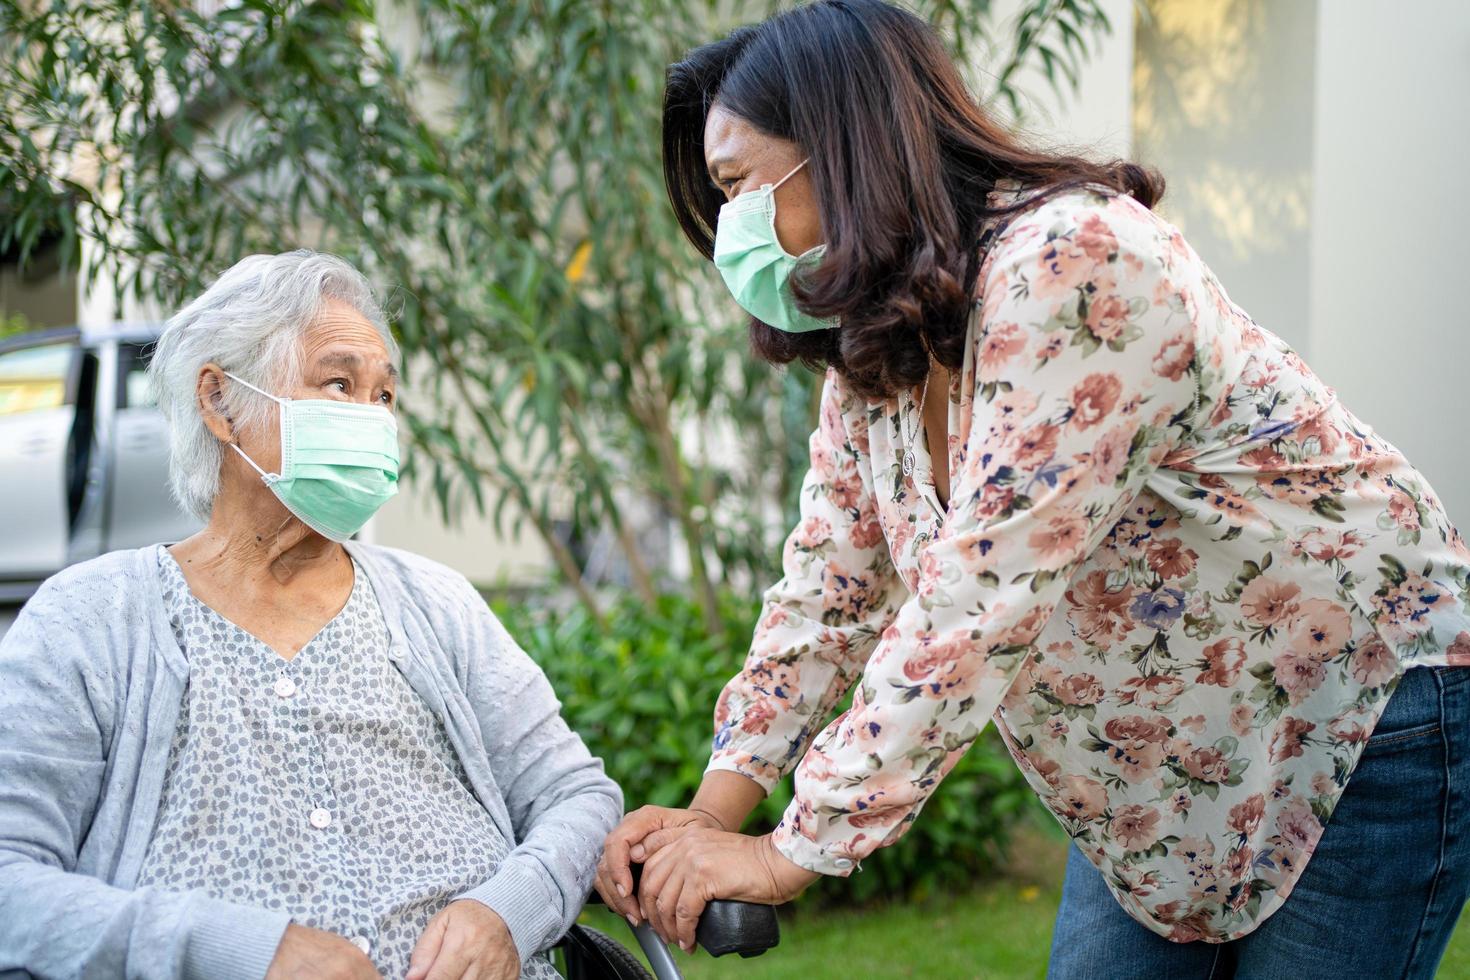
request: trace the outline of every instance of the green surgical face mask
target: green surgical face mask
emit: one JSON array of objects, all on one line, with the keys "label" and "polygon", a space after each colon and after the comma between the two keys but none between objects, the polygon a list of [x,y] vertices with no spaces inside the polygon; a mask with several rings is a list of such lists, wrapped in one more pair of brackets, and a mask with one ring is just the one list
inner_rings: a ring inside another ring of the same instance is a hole
[{"label": "green surgical face mask", "polygon": [[399,456],[396,418],[384,407],[323,399],[297,400],[275,396],[226,371],[228,377],[280,405],[281,473],[267,473],[235,444],[233,449],[255,469],[285,507],[305,524],[331,540],[343,542],[360,530],[379,508],[397,492]]},{"label": "green surgical face mask", "polygon": [[720,208],[714,245],[714,263],[737,303],[755,318],[784,332],[797,333],[837,327],[836,319],[817,319],[798,309],[790,287],[791,276],[799,269],[817,263],[827,246],[819,245],[798,256],[791,255],[781,246],[775,230],[775,191],[809,161],[804,161],[779,181],[739,195]]}]

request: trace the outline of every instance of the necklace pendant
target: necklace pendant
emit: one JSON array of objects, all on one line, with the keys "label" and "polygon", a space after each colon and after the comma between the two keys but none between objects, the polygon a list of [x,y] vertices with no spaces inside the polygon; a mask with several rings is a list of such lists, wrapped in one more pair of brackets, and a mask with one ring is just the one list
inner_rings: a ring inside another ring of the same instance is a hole
[{"label": "necklace pendant", "polygon": [[912,476],[916,465],[916,457],[913,449],[907,449],[903,454],[901,463],[902,467],[902,471],[905,476]]}]

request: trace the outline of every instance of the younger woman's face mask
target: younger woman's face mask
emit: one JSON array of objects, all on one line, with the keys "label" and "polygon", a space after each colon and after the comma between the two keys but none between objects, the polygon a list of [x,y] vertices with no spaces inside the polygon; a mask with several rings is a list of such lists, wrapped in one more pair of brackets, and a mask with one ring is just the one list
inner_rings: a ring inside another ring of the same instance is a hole
[{"label": "younger woman's face mask", "polygon": [[267,473],[236,445],[231,447],[258,472],[287,510],[312,529],[334,541],[343,542],[360,530],[379,508],[396,493],[399,459],[396,418],[385,407],[324,399],[296,400],[275,396],[226,371],[230,378],[280,405],[281,472]]},{"label": "younger woman's face mask", "polygon": [[825,244],[816,246],[799,256],[790,255],[780,244],[775,228],[775,191],[809,161],[804,161],[779,181],[741,194],[722,206],[718,217],[714,247],[714,263],[737,303],[755,318],[785,332],[799,333],[838,326],[836,320],[815,318],[798,309],[790,287],[791,278],[797,270],[815,264],[826,249]]}]

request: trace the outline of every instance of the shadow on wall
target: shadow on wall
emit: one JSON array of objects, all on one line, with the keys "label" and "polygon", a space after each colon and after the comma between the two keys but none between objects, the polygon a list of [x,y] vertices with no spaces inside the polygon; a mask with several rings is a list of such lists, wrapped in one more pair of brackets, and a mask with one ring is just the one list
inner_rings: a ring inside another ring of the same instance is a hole
[{"label": "shadow on wall", "polygon": [[1169,186],[1159,212],[1181,228],[1236,301],[1258,321],[1302,351],[1308,339],[1308,291],[1316,3],[1263,0],[1149,0],[1137,13],[1134,69],[1134,137],[1136,158],[1162,169]]}]

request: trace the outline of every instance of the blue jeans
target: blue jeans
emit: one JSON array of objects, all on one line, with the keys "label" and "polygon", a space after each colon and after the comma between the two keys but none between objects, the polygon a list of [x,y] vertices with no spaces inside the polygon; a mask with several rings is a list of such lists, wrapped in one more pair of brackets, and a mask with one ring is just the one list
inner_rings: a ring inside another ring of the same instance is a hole
[{"label": "blue jeans", "polygon": [[1405,672],[1291,898],[1251,934],[1229,943],[1172,943],[1129,918],[1108,891],[1101,874],[1074,846],[1071,850],[1051,951],[1048,980],[1274,980],[1432,978],[1470,891],[1470,668],[1416,668]]}]

